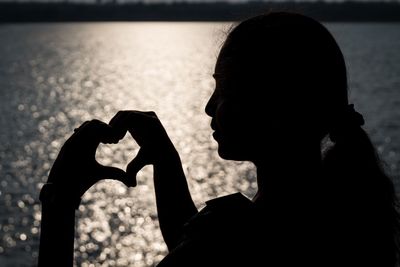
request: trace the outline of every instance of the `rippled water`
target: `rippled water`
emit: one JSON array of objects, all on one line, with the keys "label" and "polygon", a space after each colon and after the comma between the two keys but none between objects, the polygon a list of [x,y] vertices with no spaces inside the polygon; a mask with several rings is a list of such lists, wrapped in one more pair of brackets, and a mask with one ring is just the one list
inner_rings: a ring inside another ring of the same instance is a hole
[{"label": "rippled water", "polygon": [[[40,208],[38,193],[61,146],[72,130],[85,120],[96,118],[107,121],[120,109],[155,110],[161,119],[180,153],[193,197],[199,207],[210,198],[238,191],[251,195],[255,193],[255,174],[251,163],[222,162],[215,153],[216,145],[211,138],[208,118],[202,110],[214,86],[211,75],[219,46],[230,23],[61,23],[56,24],[36,24],[0,25],[0,258],[0,266],[34,266],[37,260],[40,219]],[[118,182],[108,181],[99,183],[86,193],[78,214],[76,253],[76,265],[81,266],[151,266],[160,261],[166,251],[157,223],[151,172],[151,167],[146,167],[140,175],[138,188],[127,189]],[[328,24],[341,46],[349,64],[351,96],[359,110],[365,114],[368,129],[391,173],[399,177],[400,129],[400,24]],[[131,138],[126,137],[119,145],[100,147],[97,156],[102,163],[123,167],[135,154],[137,147]]]}]

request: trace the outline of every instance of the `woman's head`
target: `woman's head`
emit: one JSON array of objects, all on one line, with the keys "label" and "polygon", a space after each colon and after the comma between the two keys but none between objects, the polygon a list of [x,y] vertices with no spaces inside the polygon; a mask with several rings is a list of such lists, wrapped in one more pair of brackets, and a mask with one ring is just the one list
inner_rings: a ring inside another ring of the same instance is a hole
[{"label": "woman's head", "polygon": [[[299,149],[298,157],[307,153],[309,147],[319,146],[322,138],[328,134],[334,144],[321,161],[320,181],[324,188],[311,188],[325,193],[324,204],[338,224],[334,225],[339,239],[342,235],[355,259],[362,260],[366,263],[377,262],[379,266],[394,266],[397,260],[400,227],[395,194],[393,184],[382,169],[374,147],[365,131],[360,127],[363,123],[363,117],[348,104],[346,68],[343,56],[334,38],[322,24],[310,18],[297,14],[278,12],[254,17],[244,21],[235,27],[228,35],[218,57],[215,69],[216,88],[206,107],[206,113],[212,117],[212,127],[215,131],[214,136],[219,145],[218,152],[225,159],[256,161],[266,159],[274,159],[274,154],[285,153],[292,156],[292,150]],[[286,162],[289,168],[295,161],[306,162],[294,157],[292,162]],[[267,164],[276,164],[270,160]],[[355,247],[360,254],[355,253]]]},{"label": "woman's head", "polygon": [[229,33],[217,59],[215,70],[216,89],[205,110],[213,119],[212,125],[216,130],[216,138],[219,144],[219,154],[226,159],[251,160],[258,148],[262,150],[281,141],[288,142],[292,139],[306,138],[318,142],[329,132],[336,115],[347,106],[347,80],[345,63],[341,52],[333,37],[321,23],[300,14],[277,12],[251,18],[240,23]]}]

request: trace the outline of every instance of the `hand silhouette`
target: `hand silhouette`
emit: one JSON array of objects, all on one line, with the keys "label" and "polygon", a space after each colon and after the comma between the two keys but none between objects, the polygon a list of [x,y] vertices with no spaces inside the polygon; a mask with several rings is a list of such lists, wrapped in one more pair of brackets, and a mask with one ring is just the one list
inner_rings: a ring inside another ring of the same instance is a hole
[{"label": "hand silhouette", "polygon": [[129,185],[136,186],[136,174],[145,166],[151,164],[156,164],[164,160],[172,157],[173,159],[177,154],[175,148],[167,134],[163,126],[155,113],[151,111],[150,112],[136,111],[119,111],[111,120],[109,124],[112,128],[120,132],[120,134],[129,131],[132,136],[141,148],[135,158],[128,164],[126,172],[129,178]]},{"label": "hand silhouette", "polygon": [[117,131],[107,124],[98,120],[92,120],[83,123],[65,143],[55,161],[49,175],[48,182],[55,185],[57,196],[64,201],[68,202],[75,201],[79,198],[93,185],[97,182],[103,179],[112,179],[120,181],[127,185],[127,174],[122,170],[114,167],[104,166],[97,162],[95,158],[96,150],[100,143],[117,143],[124,135],[121,131]]}]

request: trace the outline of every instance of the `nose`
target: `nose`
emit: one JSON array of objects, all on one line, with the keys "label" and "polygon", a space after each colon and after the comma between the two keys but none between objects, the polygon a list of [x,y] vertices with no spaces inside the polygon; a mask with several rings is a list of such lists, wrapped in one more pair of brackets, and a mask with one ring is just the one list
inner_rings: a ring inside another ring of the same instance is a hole
[{"label": "nose", "polygon": [[215,91],[211,96],[207,103],[205,107],[205,112],[208,116],[213,117],[214,117],[215,112],[216,108],[216,96]]}]

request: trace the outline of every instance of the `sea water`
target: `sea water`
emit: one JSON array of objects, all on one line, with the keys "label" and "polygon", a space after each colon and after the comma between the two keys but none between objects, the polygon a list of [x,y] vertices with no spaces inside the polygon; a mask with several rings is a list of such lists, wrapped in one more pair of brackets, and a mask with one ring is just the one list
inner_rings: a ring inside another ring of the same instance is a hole
[{"label": "sea water", "polygon": [[[214,87],[212,74],[219,48],[231,24],[226,23],[70,23],[0,24],[0,266],[36,266],[41,213],[38,193],[61,146],[76,127],[86,120],[95,118],[108,122],[119,109],[155,110],[180,154],[193,198],[199,208],[210,198],[240,191],[250,196],[254,195],[256,187],[254,166],[249,163],[237,163],[220,160],[216,152],[216,144],[211,135],[210,119],[204,112],[204,107]],[[77,266],[154,266],[167,252],[158,226],[152,182],[152,167],[145,167],[138,177],[138,187],[128,189],[119,182],[109,181],[100,182],[85,194],[78,212],[77,235],[75,246],[75,261]],[[400,24],[352,24],[327,24],[342,48],[348,67],[351,102],[365,115],[366,127],[386,164],[386,170],[396,178],[400,172]],[[139,149],[129,135],[117,145],[102,145],[97,152],[97,159],[104,164],[124,168]]]}]

